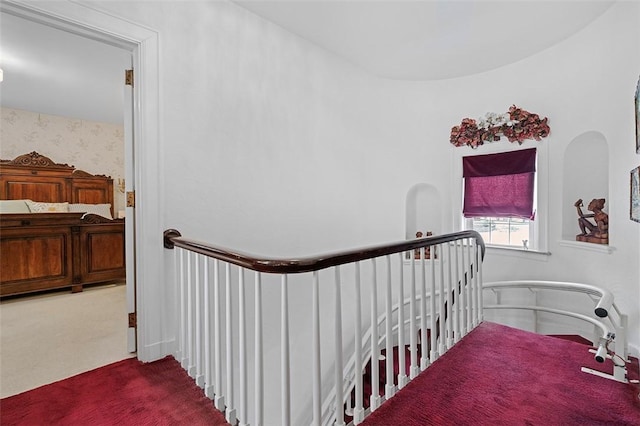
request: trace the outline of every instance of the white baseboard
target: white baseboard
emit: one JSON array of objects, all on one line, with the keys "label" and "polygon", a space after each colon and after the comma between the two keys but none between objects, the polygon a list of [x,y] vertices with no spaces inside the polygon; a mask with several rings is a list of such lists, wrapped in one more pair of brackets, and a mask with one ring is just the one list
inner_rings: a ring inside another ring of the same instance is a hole
[{"label": "white baseboard", "polygon": [[140,361],[145,362],[151,362],[156,361],[165,357],[169,355],[173,355],[175,351],[176,345],[175,339],[164,341],[149,344],[138,348],[137,357]]}]

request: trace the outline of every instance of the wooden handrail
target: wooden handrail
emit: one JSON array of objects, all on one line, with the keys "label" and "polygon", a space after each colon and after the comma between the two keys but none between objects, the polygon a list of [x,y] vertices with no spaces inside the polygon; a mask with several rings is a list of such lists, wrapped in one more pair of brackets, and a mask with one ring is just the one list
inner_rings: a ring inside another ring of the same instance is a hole
[{"label": "wooden handrail", "polygon": [[243,267],[260,272],[283,274],[302,273],[316,271],[339,265],[346,264],[396,253],[405,252],[467,238],[473,238],[481,249],[481,256],[484,260],[485,250],[485,245],[481,236],[478,232],[470,230],[435,236],[430,236],[412,240],[405,240],[397,242],[355,249],[296,259],[281,259],[260,257],[250,254],[215,246],[199,241],[182,237],[179,231],[173,229],[169,229],[164,232],[164,248],[171,249],[177,247],[192,251],[203,255],[221,260]]}]

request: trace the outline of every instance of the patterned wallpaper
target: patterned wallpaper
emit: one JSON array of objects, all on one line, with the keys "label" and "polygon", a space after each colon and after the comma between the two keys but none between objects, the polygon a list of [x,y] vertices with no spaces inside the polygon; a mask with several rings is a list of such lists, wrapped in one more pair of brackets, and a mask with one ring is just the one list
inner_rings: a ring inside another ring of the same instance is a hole
[{"label": "patterned wallpaper", "polygon": [[92,174],[101,174],[114,178],[114,211],[124,210],[124,196],[117,188],[118,178],[124,178],[124,133],[122,125],[108,123],[88,121],[78,119],[2,107],[0,117],[0,158],[6,160],[34,151],[50,158],[57,163],[65,163]]}]

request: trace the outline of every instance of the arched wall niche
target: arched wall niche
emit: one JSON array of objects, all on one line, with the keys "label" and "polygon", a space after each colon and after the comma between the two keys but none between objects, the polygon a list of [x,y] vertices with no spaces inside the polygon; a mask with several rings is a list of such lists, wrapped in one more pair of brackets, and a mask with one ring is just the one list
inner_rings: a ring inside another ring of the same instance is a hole
[{"label": "arched wall niche", "polygon": [[411,187],[406,196],[406,227],[405,231],[407,239],[415,238],[416,232],[421,231],[426,234],[427,231],[431,231],[435,235],[442,233],[442,202],[440,193],[437,188],[430,184],[424,183],[420,183]]},{"label": "arched wall niche", "polygon": [[579,199],[583,200],[582,210],[584,214],[590,214],[586,207],[593,198],[606,198],[604,211],[608,213],[609,201],[608,191],[609,161],[608,143],[604,135],[597,131],[589,131],[579,135],[572,140],[566,148],[563,161],[563,201],[562,240],[575,241],[575,237],[580,231],[578,224],[578,214],[574,204]]}]

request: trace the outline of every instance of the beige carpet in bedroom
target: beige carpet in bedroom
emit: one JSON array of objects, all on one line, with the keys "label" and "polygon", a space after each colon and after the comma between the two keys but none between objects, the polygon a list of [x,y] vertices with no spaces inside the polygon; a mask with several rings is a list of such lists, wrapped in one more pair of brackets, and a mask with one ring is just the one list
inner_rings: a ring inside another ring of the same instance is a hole
[{"label": "beige carpet in bedroom", "polygon": [[126,286],[122,283],[88,287],[81,293],[72,294],[66,291],[9,299],[0,302],[0,399],[124,359],[135,355],[127,352]]}]

